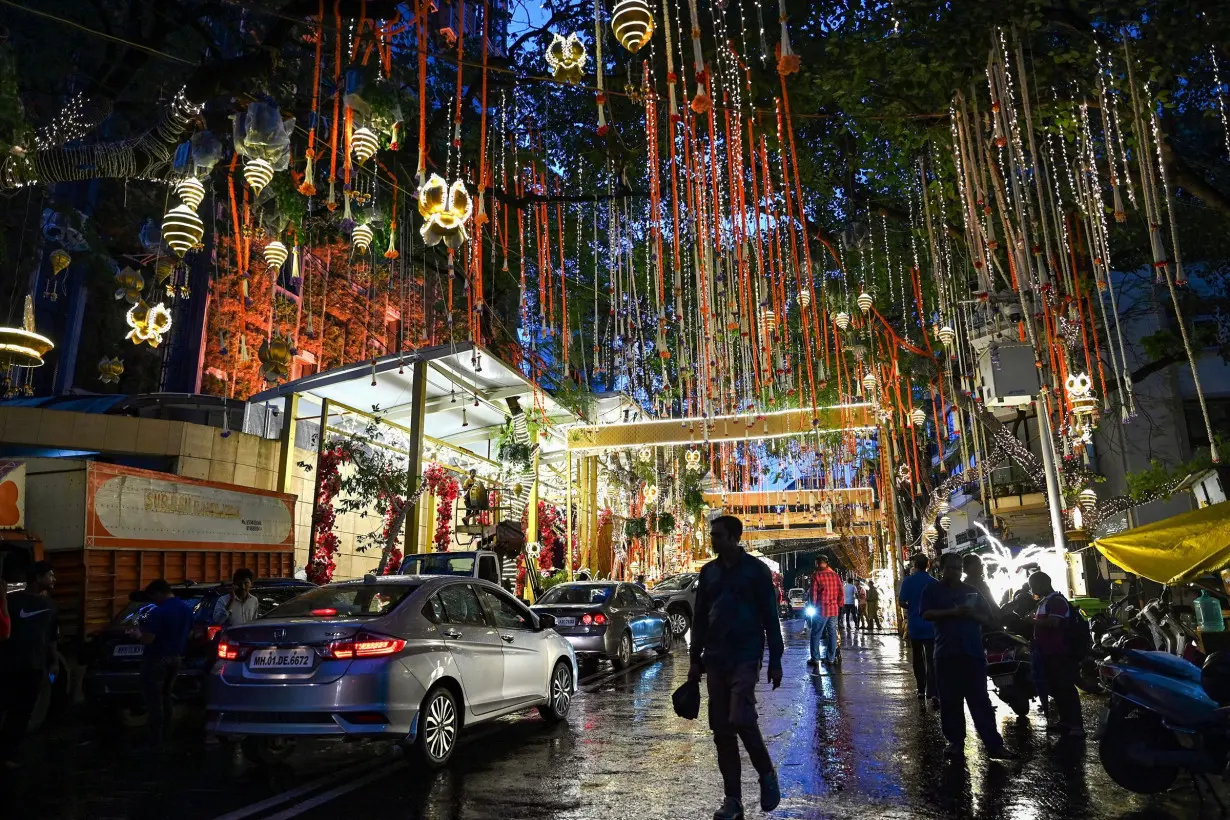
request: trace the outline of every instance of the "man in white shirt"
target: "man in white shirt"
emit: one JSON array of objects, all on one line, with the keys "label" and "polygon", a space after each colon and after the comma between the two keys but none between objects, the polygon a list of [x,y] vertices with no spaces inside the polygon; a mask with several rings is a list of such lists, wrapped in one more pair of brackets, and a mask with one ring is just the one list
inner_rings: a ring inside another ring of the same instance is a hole
[{"label": "man in white shirt", "polygon": [[215,604],[212,615],[212,622],[223,627],[240,626],[254,621],[258,616],[258,600],[251,592],[254,580],[254,574],[250,569],[240,568],[233,573],[232,593],[221,596]]},{"label": "man in white shirt", "polygon": [[857,589],[855,585],[851,580],[847,580],[843,589],[844,595],[843,618],[843,622],[847,629],[852,631],[856,628],[858,620],[858,606]]}]

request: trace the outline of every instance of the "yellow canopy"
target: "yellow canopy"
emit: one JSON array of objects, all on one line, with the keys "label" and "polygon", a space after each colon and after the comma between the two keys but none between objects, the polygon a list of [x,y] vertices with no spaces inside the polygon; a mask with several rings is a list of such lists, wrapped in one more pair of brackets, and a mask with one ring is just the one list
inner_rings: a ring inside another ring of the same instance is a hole
[{"label": "yellow canopy", "polygon": [[1108,559],[1122,568],[1150,580],[1165,584],[1180,584],[1200,576],[1218,571],[1230,564],[1230,502],[1223,502],[1096,540],[1093,545]]}]

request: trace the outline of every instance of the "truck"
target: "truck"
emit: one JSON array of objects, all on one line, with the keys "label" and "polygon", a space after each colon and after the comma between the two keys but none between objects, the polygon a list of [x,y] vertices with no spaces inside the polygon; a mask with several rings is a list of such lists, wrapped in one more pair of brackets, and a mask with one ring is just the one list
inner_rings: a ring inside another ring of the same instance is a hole
[{"label": "truck", "polygon": [[448,575],[480,578],[498,584],[503,584],[500,558],[495,552],[486,550],[474,550],[470,551],[457,551],[416,553],[408,554],[403,558],[399,572],[403,575]]}]

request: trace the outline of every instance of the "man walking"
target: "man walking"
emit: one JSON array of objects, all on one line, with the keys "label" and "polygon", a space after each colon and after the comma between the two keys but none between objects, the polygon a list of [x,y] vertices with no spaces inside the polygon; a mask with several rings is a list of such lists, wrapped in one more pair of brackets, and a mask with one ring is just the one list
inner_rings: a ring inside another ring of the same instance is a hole
[{"label": "man walking", "polygon": [[[820,553],[816,559],[816,569],[811,581],[808,602],[817,612],[810,620],[810,649],[808,665],[817,668],[821,661],[828,665],[841,662],[838,647],[838,623],[842,605],[843,587],[840,577],[830,567],[827,555]],[[823,641],[825,651],[822,657],[820,649]]]},{"label": "man walking", "polygon": [[724,515],[711,521],[711,542],[717,558],[703,567],[698,578],[692,631],[690,681],[696,682],[707,675],[710,727],[713,733],[725,794],[724,802],[714,815],[714,820],[743,820],[739,743],[740,738],[760,779],[760,800],[763,811],[772,811],[780,801],[778,778],[758,725],[754,688],[759,676],[767,638],[769,653],[768,679],[775,690],[781,683],[783,645],[775,591],[769,569],[764,563],[746,553],[739,544],[743,528],[740,519]]},{"label": "man walking", "polygon": [[918,554],[911,559],[912,572],[902,582],[898,596],[898,604],[907,617],[907,636],[910,645],[912,666],[917,688],[917,697],[921,701],[929,698],[933,706],[939,707],[938,690],[936,685],[933,653],[934,649],[935,630],[933,625],[922,617],[920,607],[922,593],[926,587],[937,582],[928,572],[929,561],[926,555]]},{"label": "man walking", "polygon": [[1033,651],[1040,656],[1040,669],[1049,697],[1054,700],[1058,715],[1058,723],[1053,730],[1074,738],[1083,738],[1085,734],[1082,721],[1080,700],[1076,685],[1079,673],[1079,658],[1075,647],[1071,646],[1068,636],[1071,619],[1078,617],[1065,597],[1053,589],[1051,577],[1040,570],[1029,577],[1029,587],[1039,602],[1034,617]]},{"label": "man walking", "polygon": [[57,581],[49,561],[36,561],[28,572],[25,589],[7,597],[7,606],[10,617],[10,633],[8,639],[0,642],[0,753],[5,768],[14,769],[19,767],[18,748],[25,735],[44,683],[56,665],[56,641],[58,634],[58,613],[48,595]]},{"label": "man walking", "polygon": [[878,631],[882,630],[882,623],[879,608],[879,591],[874,582],[875,581],[869,580],[867,585],[865,602],[864,619],[866,629]]},{"label": "man walking", "polygon": [[845,583],[843,587],[844,594],[843,619],[843,625],[847,630],[852,632],[856,628],[858,619],[857,590],[852,578],[850,578]]},{"label": "man walking", "polygon": [[220,597],[215,604],[212,613],[212,622],[217,625],[227,627],[244,625],[255,620],[259,613],[259,601],[251,593],[255,575],[249,568],[240,568],[233,573],[231,592]]},{"label": "man walking", "polygon": [[143,697],[148,717],[148,729],[151,744],[156,747],[169,738],[172,713],[172,693],[192,622],[192,608],[186,601],[174,596],[167,580],[157,579],[146,586],[146,595],[155,605],[139,628],[139,640],[145,645],[140,676]]},{"label": "man walking", "polygon": [[988,757],[994,759],[1010,759],[996,725],[995,714],[988,695],[986,671],[987,663],[982,641],[982,626],[991,624],[991,613],[987,603],[976,589],[961,581],[962,568],[961,557],[954,553],[945,553],[940,556],[941,581],[924,587],[920,607],[923,617],[935,624],[936,634],[934,656],[939,690],[942,731],[948,743],[945,754],[954,758],[963,756],[966,731],[965,710],[967,705]]}]

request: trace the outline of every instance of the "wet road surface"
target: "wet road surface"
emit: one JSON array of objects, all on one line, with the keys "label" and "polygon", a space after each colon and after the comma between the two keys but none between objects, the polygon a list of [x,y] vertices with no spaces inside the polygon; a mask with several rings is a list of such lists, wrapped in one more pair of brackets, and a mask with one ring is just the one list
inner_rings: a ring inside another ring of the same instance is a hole
[{"label": "wet road surface", "polygon": [[[111,727],[74,725],[43,730],[30,744],[29,765],[19,772],[0,774],[0,817],[87,820],[134,818],[269,820],[379,817],[383,820],[693,820],[709,819],[721,798],[721,783],[705,718],[691,723],[674,716],[669,696],[687,675],[687,655],[682,649],[662,660],[649,653],[634,669],[619,674],[605,670],[585,679],[567,723],[551,728],[532,713],[503,719],[466,732],[449,768],[434,774],[415,770],[388,744],[314,744],[301,749],[285,764],[274,768],[251,765],[230,745],[203,746],[190,716],[180,724],[181,736],[167,752],[152,754],[139,750],[140,733]],[[787,621],[786,679],[779,690],[758,686],[762,728],[778,768],[784,797],[773,818],[1073,818],[1139,820],[1217,815],[1213,804],[1202,807],[1185,780],[1170,794],[1143,799],[1111,783],[1097,760],[1096,743],[1054,746],[1038,718],[1019,720],[992,696],[1006,741],[1021,759],[1003,763],[985,761],[970,723],[966,761],[946,762],[937,714],[918,704],[906,652],[895,634],[858,635],[845,641],[841,671],[809,676],[805,665],[807,646],[801,621]],[[749,817],[758,816],[756,777],[745,759],[744,788]],[[1086,725],[1092,733],[1102,699],[1085,696]]]}]

